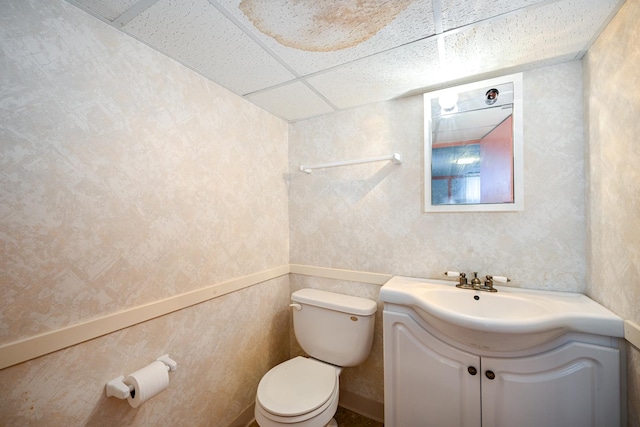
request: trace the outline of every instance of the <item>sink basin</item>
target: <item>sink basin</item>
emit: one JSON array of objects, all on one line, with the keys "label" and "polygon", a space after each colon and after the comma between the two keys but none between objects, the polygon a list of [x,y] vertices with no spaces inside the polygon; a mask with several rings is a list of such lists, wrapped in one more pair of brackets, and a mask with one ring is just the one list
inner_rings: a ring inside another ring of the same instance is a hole
[{"label": "sink basin", "polygon": [[497,293],[455,288],[455,282],[439,280],[412,278],[395,276],[381,288],[380,299],[386,303],[409,307],[437,333],[471,347],[499,351],[516,351],[542,344],[570,332],[575,332],[616,337],[624,337],[624,326],[621,318],[582,294],[533,290],[496,286]]},{"label": "sink basin", "polygon": [[538,317],[552,312],[552,310],[541,302],[534,299],[521,297],[510,294],[500,294],[484,295],[477,291],[473,291],[466,294],[461,294],[460,289],[446,285],[438,285],[420,291],[425,301],[425,305],[429,307],[430,312],[437,313],[443,318],[448,318],[452,321],[462,320],[461,315],[490,322],[503,321],[516,322],[523,318]]}]

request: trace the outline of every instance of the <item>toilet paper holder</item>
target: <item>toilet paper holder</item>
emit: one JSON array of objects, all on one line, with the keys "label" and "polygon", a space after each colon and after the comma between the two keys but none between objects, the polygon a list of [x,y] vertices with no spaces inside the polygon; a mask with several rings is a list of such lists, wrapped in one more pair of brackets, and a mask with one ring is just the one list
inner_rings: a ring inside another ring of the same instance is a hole
[{"label": "toilet paper holder", "polygon": [[[120,376],[113,379],[106,384],[106,393],[107,397],[115,397],[121,399],[127,399],[134,390],[133,385],[129,385],[124,382],[125,376]],[[168,372],[174,372],[177,368],[177,363],[166,354],[154,360],[164,363]]]}]

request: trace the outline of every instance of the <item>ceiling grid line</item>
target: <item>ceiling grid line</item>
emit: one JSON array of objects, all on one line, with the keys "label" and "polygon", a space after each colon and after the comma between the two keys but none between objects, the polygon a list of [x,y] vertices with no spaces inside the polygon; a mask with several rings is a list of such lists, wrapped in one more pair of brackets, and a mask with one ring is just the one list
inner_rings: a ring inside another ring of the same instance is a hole
[{"label": "ceiling grid line", "polygon": [[137,2],[130,8],[122,14],[112,21],[113,25],[119,28],[123,27],[139,15],[146,11],[150,7],[157,3],[160,0],[141,0]]},{"label": "ceiling grid line", "polygon": [[[306,79],[284,61],[271,49],[256,36],[243,24],[237,19],[220,4],[215,0],[209,0],[210,3],[228,19],[232,22],[242,31],[286,69],[296,77],[293,79],[274,86],[270,86],[268,89],[272,89],[296,81],[298,81],[302,83],[324,101],[331,108],[335,111],[339,109],[305,80]],[[247,96],[258,91],[251,92],[242,94],[242,96]]]}]

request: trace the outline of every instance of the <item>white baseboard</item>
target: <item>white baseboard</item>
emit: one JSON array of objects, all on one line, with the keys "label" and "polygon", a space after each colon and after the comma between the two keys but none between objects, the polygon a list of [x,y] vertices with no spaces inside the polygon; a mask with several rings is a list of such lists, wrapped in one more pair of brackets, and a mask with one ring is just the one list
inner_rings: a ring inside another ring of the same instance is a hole
[{"label": "white baseboard", "polygon": [[339,405],[344,408],[379,422],[384,422],[384,404],[358,395],[349,391],[340,389],[340,394]]}]

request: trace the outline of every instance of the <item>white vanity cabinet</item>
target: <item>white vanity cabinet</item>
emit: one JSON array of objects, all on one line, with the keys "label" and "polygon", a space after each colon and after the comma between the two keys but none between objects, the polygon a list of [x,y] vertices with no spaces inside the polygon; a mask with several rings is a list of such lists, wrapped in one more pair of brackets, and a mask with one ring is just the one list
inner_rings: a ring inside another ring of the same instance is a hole
[{"label": "white vanity cabinet", "polygon": [[[385,427],[443,427],[447,426],[474,427],[481,427],[481,416],[480,357],[453,347],[435,338],[421,327],[407,314],[391,312],[385,309],[383,316],[384,356]],[[471,368],[475,368],[477,374],[473,375],[467,371]]]},{"label": "white vanity cabinet", "polygon": [[385,427],[588,427],[620,426],[620,365],[619,350],[605,337],[570,336],[556,339],[552,344],[505,354],[472,349],[444,339],[408,307],[385,304],[384,322]]},{"label": "white vanity cabinet", "polygon": [[[482,357],[481,363],[484,375],[481,382],[482,396],[482,412],[483,426],[577,426],[600,426],[604,427],[620,425],[619,378],[619,349],[572,341],[552,350],[528,357],[504,358]],[[486,373],[494,373],[489,375],[493,380],[487,378]]]}]

